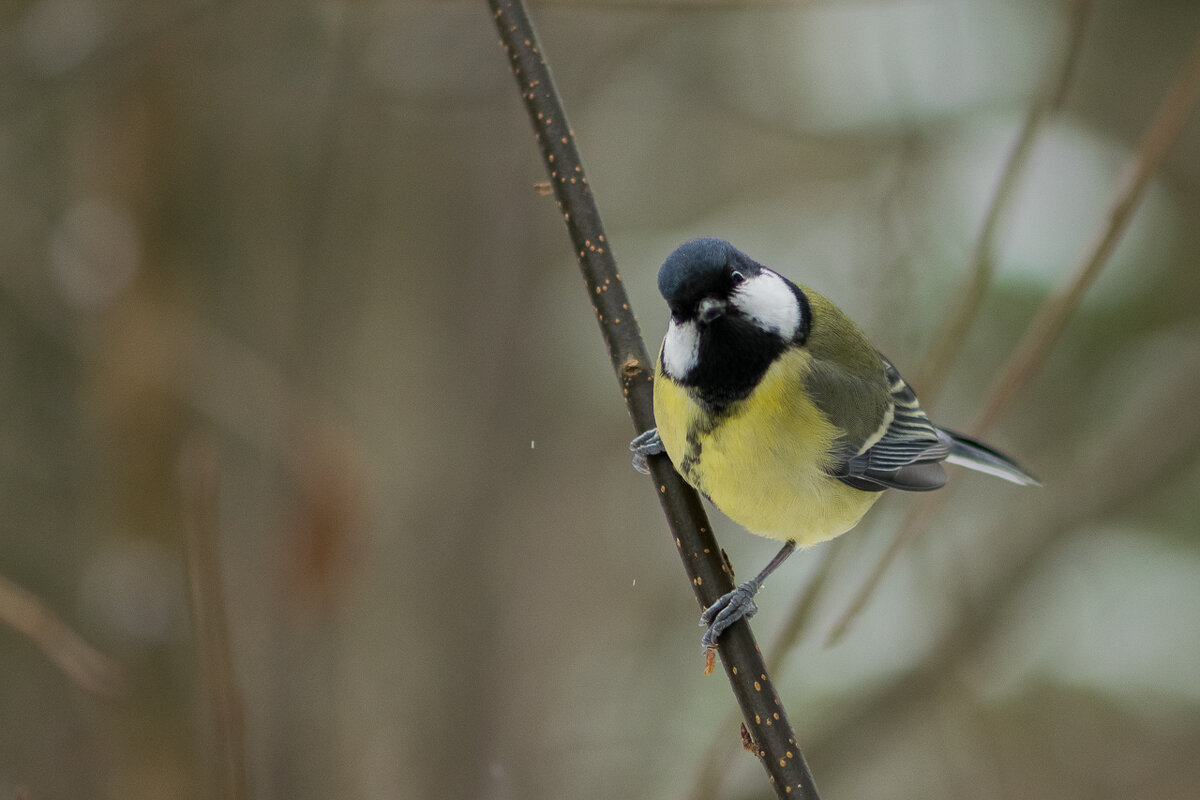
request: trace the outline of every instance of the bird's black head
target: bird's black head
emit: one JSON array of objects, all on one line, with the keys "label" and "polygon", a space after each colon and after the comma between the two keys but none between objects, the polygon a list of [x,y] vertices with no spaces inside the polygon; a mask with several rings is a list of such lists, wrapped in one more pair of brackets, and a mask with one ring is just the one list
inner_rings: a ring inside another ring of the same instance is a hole
[{"label": "bird's black head", "polygon": [[658,274],[658,288],[677,320],[691,319],[696,315],[700,301],[707,297],[727,299],[737,285],[758,274],[763,268],[724,240],[715,238],[700,238],[684,243],[668,256]]},{"label": "bird's black head", "polygon": [[661,354],[664,372],[674,380],[694,388],[703,400],[717,408],[748,395],[771,364],[788,346],[804,344],[810,324],[810,311],[804,294],[796,285],[753,260],[722,239],[704,238],[683,243],[666,260],[658,273],[658,287],[673,313]]}]

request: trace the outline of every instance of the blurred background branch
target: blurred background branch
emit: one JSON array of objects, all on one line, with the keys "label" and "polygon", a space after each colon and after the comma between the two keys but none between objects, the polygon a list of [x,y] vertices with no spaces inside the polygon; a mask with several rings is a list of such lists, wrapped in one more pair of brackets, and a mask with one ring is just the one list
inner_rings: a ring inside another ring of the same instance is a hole
[{"label": "blurred background branch", "polygon": [[118,664],[91,646],[39,598],[0,575],[0,619],[25,636],[34,644],[72,681],[83,691],[110,699],[120,697],[124,690],[124,677]]},{"label": "blurred background branch", "polygon": [[[977,587],[959,619],[947,628],[919,668],[897,678],[863,705],[864,713],[879,720],[903,713],[920,713],[929,706],[931,695],[944,689],[945,676],[963,670],[974,660],[985,657],[985,647],[994,640],[1014,612],[1013,604],[1029,586],[1051,552],[1092,523],[1127,509],[1131,504],[1148,497],[1200,454],[1200,419],[1183,420],[1169,435],[1154,420],[1178,407],[1178,399],[1200,390],[1200,349],[1194,345],[1200,330],[1194,323],[1169,338],[1182,342],[1192,340],[1193,345],[1179,352],[1178,363],[1154,376],[1138,393],[1138,400],[1115,424],[1107,448],[1089,448],[1077,455],[1075,468],[1064,474],[1060,490],[1040,499],[1035,512],[1016,513],[1008,524],[994,525],[980,537],[984,540],[1010,536],[1018,529],[1020,554],[1007,560],[1003,570],[989,577],[988,584]],[[824,743],[832,747],[852,748],[860,730],[874,728],[874,721],[854,716],[842,720]]]},{"label": "blurred background branch", "polygon": [[[1198,38],[1144,134],[1133,159],[1118,182],[1102,224],[1061,290],[1044,304],[993,381],[985,404],[970,429],[976,436],[985,437],[1017,395],[1043,366],[1051,349],[1062,335],[1065,326],[1113,252],[1144,192],[1150,179],[1179,135],[1200,97],[1200,42]],[[900,551],[931,526],[937,512],[950,500],[951,489],[916,500],[884,554],[829,632],[826,643],[834,644],[841,639],[864,607]]]},{"label": "blurred background branch", "polygon": [[914,377],[913,386],[918,387],[923,407],[933,410],[946,377],[963,345],[973,322],[977,319],[987,291],[995,273],[994,246],[999,222],[1011,202],[1015,188],[1029,161],[1038,132],[1046,119],[1062,107],[1077,64],[1091,4],[1090,0],[1075,0],[1068,6],[1068,21],[1059,64],[1047,73],[1044,88],[1029,109],[988,204],[982,228],[975,243],[968,266],[965,282],[931,337],[929,350]]},{"label": "blurred background branch", "polygon": [[201,679],[200,696],[207,701],[213,753],[208,760],[212,767],[217,796],[229,800],[241,800],[248,796],[246,769],[244,714],[234,669],[232,647],[230,643],[219,546],[218,513],[219,464],[211,442],[197,437],[186,444],[182,454],[180,468],[183,497],[185,544],[194,649]]},{"label": "blurred background branch", "polygon": [[1110,258],[1132,215],[1139,205],[1151,178],[1191,117],[1200,94],[1200,36],[1192,47],[1175,80],[1143,135],[1134,160],[1129,164],[1119,181],[1101,227],[1085,251],[1064,288],[1042,307],[991,386],[986,405],[979,413],[971,430],[981,437],[988,431],[1045,362],[1048,353],[1061,336],[1063,329]]}]

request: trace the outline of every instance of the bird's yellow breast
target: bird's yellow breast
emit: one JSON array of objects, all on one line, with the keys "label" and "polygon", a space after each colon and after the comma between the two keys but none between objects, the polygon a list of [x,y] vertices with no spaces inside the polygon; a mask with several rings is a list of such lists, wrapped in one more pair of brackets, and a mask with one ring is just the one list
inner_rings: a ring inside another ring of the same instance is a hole
[{"label": "bird's yellow breast", "polygon": [[775,361],[749,396],[715,416],[706,412],[687,389],[663,374],[660,363],[655,382],[654,401],[657,428],[670,459],[686,480],[712,500],[725,514],[757,535],[811,545],[840,535],[854,526],[880,495],[855,489],[829,476],[827,470],[832,464],[831,450],[839,431],[803,392],[803,382],[811,357],[805,350],[790,350]]}]

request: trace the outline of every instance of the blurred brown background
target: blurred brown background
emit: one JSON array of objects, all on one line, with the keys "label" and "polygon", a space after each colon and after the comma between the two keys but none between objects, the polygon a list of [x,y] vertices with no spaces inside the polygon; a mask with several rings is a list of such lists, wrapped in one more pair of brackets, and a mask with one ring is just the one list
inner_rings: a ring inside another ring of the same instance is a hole
[{"label": "blurred brown background", "polygon": [[[739,748],[723,679],[702,677],[696,608],[648,481],[629,468],[630,427],[553,201],[533,189],[545,176],[486,6],[476,2],[247,4],[134,0],[13,0],[0,6],[0,627],[0,798],[199,798],[215,796],[215,738],[189,615],[183,492],[203,483],[186,451],[218,470],[217,528],[234,669],[243,705],[249,795],[258,798],[770,797],[760,767]],[[1036,491],[957,472],[952,502],[900,557],[844,640],[828,648],[824,639],[914,501],[893,495],[836,551],[808,633],[776,679],[824,798],[1187,798],[1200,782],[1200,414],[1200,119],[1191,120],[1157,174],[1121,242],[1043,369],[989,435],[1047,481]],[[597,0],[532,6],[627,285],[652,351],[666,324],[654,277],[666,253],[689,236],[712,233],[836,299],[911,378],[968,268],[987,205],[1028,111],[1055,76],[1070,42],[1074,3],[980,0],[704,3]],[[935,411],[942,424],[967,427],[1011,347],[1099,230],[1119,176],[1200,30],[1200,4],[1173,0],[1089,3],[1064,104],[1044,120],[990,250],[997,274]],[[796,557],[761,595],[756,630],[767,647],[822,559],[821,549]],[[775,548],[719,519],[719,538],[742,573],[753,573]],[[721,779],[695,784],[706,752],[719,757]],[[50,611],[112,663],[44,621]]]}]

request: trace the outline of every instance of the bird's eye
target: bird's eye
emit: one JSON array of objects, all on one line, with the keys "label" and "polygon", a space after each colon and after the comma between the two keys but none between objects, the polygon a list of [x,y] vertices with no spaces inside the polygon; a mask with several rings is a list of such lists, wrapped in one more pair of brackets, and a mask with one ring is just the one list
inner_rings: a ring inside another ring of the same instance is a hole
[{"label": "bird's eye", "polygon": [[731,278],[734,284],[737,285],[743,283],[746,279],[744,275],[739,271],[734,270],[731,274]]}]

